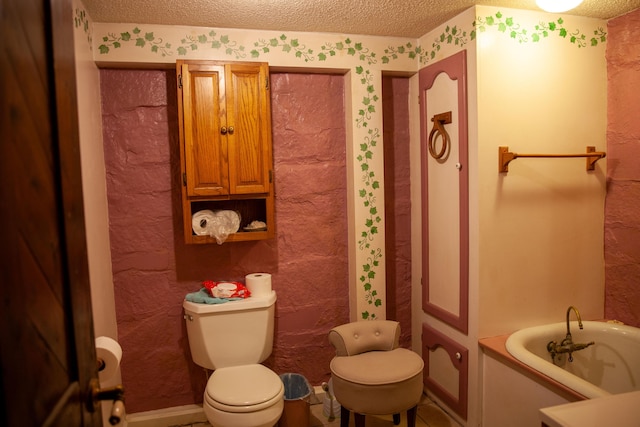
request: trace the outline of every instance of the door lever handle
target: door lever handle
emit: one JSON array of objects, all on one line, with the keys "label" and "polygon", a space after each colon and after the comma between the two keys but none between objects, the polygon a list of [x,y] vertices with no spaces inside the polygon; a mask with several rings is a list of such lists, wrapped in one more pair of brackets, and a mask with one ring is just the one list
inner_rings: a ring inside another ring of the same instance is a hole
[{"label": "door lever handle", "polygon": [[100,388],[98,379],[93,378],[90,383],[92,403],[91,407],[95,410],[99,402],[103,400],[113,400],[113,405],[109,419],[109,423],[112,425],[116,425],[120,423],[124,414],[124,387],[120,385],[108,388]]}]

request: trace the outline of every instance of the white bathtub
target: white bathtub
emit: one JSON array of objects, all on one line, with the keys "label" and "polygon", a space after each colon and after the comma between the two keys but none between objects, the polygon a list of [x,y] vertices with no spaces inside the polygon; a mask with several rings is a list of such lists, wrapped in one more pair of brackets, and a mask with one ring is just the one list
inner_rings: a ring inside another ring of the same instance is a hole
[{"label": "white bathtub", "polygon": [[588,398],[592,398],[640,390],[640,329],[620,324],[592,321],[583,321],[584,330],[580,330],[577,321],[570,321],[573,343],[586,343],[594,340],[595,344],[587,348],[573,353],[573,362],[568,362],[568,354],[563,354],[560,361],[554,364],[546,346],[551,341],[561,342],[566,336],[566,322],[527,328],[511,334],[506,342],[507,351],[518,360]]}]

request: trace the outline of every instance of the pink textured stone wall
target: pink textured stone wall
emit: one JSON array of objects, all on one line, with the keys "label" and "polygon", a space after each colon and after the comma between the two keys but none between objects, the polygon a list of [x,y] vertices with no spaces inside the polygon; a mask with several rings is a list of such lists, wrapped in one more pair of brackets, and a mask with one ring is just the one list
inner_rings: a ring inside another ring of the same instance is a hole
[{"label": "pink textured stone wall", "polygon": [[605,214],[605,317],[615,319],[640,328],[640,119],[640,23],[640,9],[633,12],[609,21],[608,26],[607,60],[608,88],[607,171],[608,181]]},{"label": "pink textured stone wall", "polygon": [[181,231],[178,131],[175,74],[171,71],[101,70],[104,140],[112,258],[119,340],[123,348],[122,373],[130,413],[201,402],[206,379],[206,373],[192,362],[182,317],[182,301],[186,293],[198,290],[202,280],[243,280],[247,272],[271,272],[278,297],[276,308],[276,333],[273,355],[264,363],[278,373],[293,372],[303,374],[314,386],[329,379],[329,362],[335,352],[325,337],[331,327],[348,321],[346,178],[344,106],[343,76],[283,74],[272,74],[272,101],[277,238],[267,241],[209,245],[184,245]]},{"label": "pink textured stone wall", "polygon": [[329,362],[335,353],[327,338],[328,331],[336,325],[347,322],[349,318],[347,261],[348,255],[346,195],[346,135],[344,115],[344,80],[343,76],[290,74],[271,74],[271,81],[275,179],[278,265],[276,277],[278,294],[276,337],[272,367],[278,373],[291,372],[303,374],[313,385],[318,385],[330,377]]},{"label": "pink textured stone wall", "polygon": [[386,313],[387,319],[399,321],[401,326],[400,346],[410,348],[411,344],[411,226],[410,173],[409,96],[409,78],[385,76],[383,80],[382,98],[383,102],[383,128],[385,167],[385,223],[386,243],[385,248],[386,260]]}]

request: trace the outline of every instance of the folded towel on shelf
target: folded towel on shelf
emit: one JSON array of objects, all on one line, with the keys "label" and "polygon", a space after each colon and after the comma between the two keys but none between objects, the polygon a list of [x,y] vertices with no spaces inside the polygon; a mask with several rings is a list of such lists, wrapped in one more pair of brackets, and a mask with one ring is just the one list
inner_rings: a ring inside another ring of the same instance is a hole
[{"label": "folded towel on shelf", "polygon": [[220,298],[212,297],[208,290],[203,287],[199,291],[187,294],[185,298],[188,301],[196,303],[209,304],[217,304],[224,303],[229,301],[242,299],[244,298]]}]

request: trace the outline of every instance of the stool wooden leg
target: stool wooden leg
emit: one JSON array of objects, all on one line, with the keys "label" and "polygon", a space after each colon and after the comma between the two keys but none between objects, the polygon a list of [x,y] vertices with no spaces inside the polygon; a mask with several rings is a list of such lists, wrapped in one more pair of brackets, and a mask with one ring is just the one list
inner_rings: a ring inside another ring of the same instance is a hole
[{"label": "stool wooden leg", "polygon": [[393,424],[395,425],[399,425],[401,420],[401,416],[398,412],[397,414],[393,414]]},{"label": "stool wooden leg", "polygon": [[355,422],[355,427],[365,427],[365,415],[357,413],[354,412]]},{"label": "stool wooden leg", "polygon": [[348,427],[350,415],[350,411],[343,406],[341,406],[341,416],[340,427]]},{"label": "stool wooden leg", "polygon": [[407,426],[410,427],[415,427],[416,421],[417,409],[417,405],[408,410],[407,413]]}]

